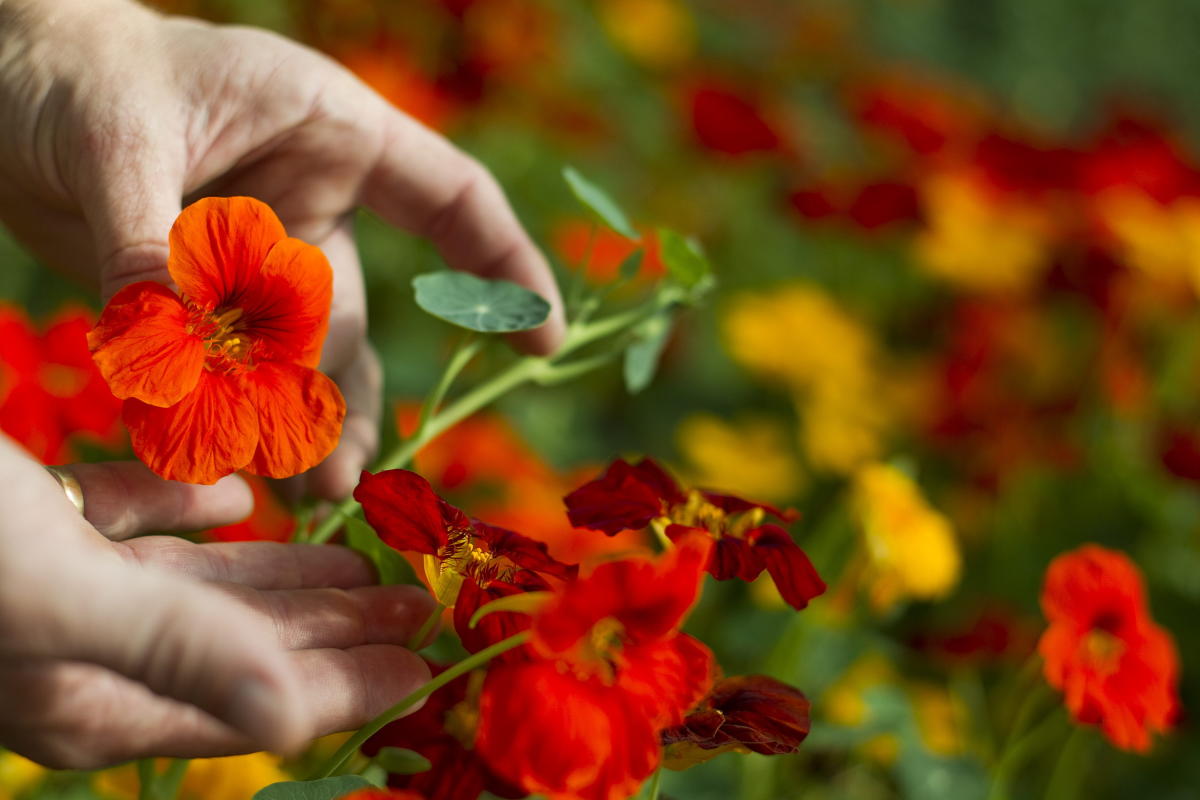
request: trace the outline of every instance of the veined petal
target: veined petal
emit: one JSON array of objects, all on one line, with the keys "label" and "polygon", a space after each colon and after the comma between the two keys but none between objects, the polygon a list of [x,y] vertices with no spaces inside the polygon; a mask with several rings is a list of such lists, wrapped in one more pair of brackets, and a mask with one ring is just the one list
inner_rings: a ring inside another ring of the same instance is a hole
[{"label": "veined petal", "polygon": [[765,525],[747,534],[747,541],[765,566],[784,600],[796,610],[805,608],[810,600],[824,593],[827,587],[806,554],[795,542],[787,531],[775,525]]},{"label": "veined petal", "polygon": [[210,484],[246,465],[253,456],[258,438],[258,422],[253,402],[238,377],[202,370],[195,388],[178,403],[166,408],[155,407],[134,399],[125,400],[123,419],[129,430],[134,452],[150,469],[163,478],[193,483]]},{"label": "veined petal", "polygon": [[202,340],[188,330],[189,313],[178,297],[164,285],[148,281],[131,284],[118,291],[104,309],[97,324],[88,334],[88,344],[95,362],[114,395],[123,399],[133,398],[147,404],[160,407],[173,406],[198,386],[206,352]]},{"label": "veined petal", "polygon": [[396,550],[435,555],[448,541],[443,503],[424,478],[410,471],[396,469],[373,474],[364,472],[353,496],[363,507],[365,518],[384,542]]},{"label": "veined petal", "polygon": [[331,379],[314,369],[292,364],[265,363],[241,377],[254,393],[259,435],[257,449],[246,469],[252,473],[275,478],[290,477],[316,466],[333,450],[339,439],[345,412],[345,405],[341,393]]},{"label": "veined petal", "polygon": [[292,237],[278,240],[267,254],[256,278],[241,295],[238,305],[244,312],[247,331],[259,342],[259,357],[273,361],[295,361],[305,366],[317,367],[327,328],[332,298],[332,270],[321,249]]},{"label": "veined petal", "polygon": [[284,227],[270,207],[258,200],[248,197],[202,198],[184,209],[174,223],[169,238],[168,270],[180,291],[198,305],[210,311],[218,307],[240,307],[244,294],[255,282],[271,248],[287,236]]}]

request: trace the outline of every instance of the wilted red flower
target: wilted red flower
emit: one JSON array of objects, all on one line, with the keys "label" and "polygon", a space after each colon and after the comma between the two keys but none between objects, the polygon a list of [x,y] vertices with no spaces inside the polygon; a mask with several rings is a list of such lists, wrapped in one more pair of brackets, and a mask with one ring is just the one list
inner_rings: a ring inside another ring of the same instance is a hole
[{"label": "wilted red flower", "polygon": [[271,541],[286,542],[290,540],[295,528],[295,518],[270,489],[266,481],[256,476],[243,475],[252,492],[254,505],[251,514],[240,522],[208,530],[204,535],[209,540],[224,542],[251,541]]},{"label": "wilted red flower", "polygon": [[[479,719],[479,697],[484,673],[474,672],[456,679],[430,696],[424,706],[404,719],[387,725],[362,746],[363,754],[373,757],[385,746],[413,750],[430,761],[432,767],[427,771],[409,775],[391,775],[388,780],[389,787],[417,793],[428,800],[476,800],[484,790],[503,798],[521,798],[527,793],[495,775],[474,749]],[[445,668],[430,664],[432,675],[438,675]]]},{"label": "wilted red flower", "polygon": [[571,524],[612,535],[623,530],[637,530],[655,524],[673,541],[696,529],[716,541],[706,570],[718,580],[739,579],[751,582],[767,569],[785,601],[800,610],[827,588],[804,552],[781,526],[763,521],[769,516],[788,522],[795,514],[728,495],[694,489],[685,492],[656,462],[646,458],[634,465],[619,459],[599,478],[584,484],[564,498]]},{"label": "wilted red flower", "polygon": [[436,495],[427,480],[408,470],[390,470],[375,474],[364,472],[353,495],[363,506],[365,518],[386,544],[399,551],[425,555],[426,575],[438,600],[446,606],[455,606],[464,643],[482,646],[491,641],[490,634],[506,631],[505,616],[489,621],[473,633],[464,626],[479,605],[511,591],[549,588],[546,577],[564,581],[575,576],[578,567],[562,563],[551,557],[545,544],[508,530],[491,526],[468,516]]},{"label": "wilted red flower", "polygon": [[1130,559],[1122,553],[1093,545],[1087,545],[1054,558],[1047,571],[1040,604],[1050,624],[1038,644],[1048,683],[1064,692],[1066,706],[1078,722],[1099,726],[1116,747],[1143,752],[1150,748],[1152,732],[1164,732],[1171,724],[1178,710],[1177,685],[1179,668],[1177,652],[1169,634],[1153,622],[1149,613],[1140,572]]},{"label": "wilted red flower", "polygon": [[179,294],[159,283],[144,281],[125,286],[111,299],[88,338],[93,357],[115,396],[125,399],[123,414],[136,453],[154,472],[167,479],[209,484],[236,470],[277,478],[298,474],[320,463],[337,444],[345,411],[344,401],[334,382],[316,370],[328,322],[332,292],[332,271],[320,249],[288,236],[270,207],[250,197],[205,198],[184,209],[172,227],[167,267]]},{"label": "wilted red flower", "polygon": [[52,464],[72,460],[73,452],[67,443],[72,436],[79,436],[113,448],[121,442],[121,431],[117,424],[122,403],[112,395],[88,353],[86,335],[92,324],[92,314],[82,309],[63,309],[51,321],[40,335],[20,309],[0,303],[0,410],[0,428],[43,463]]},{"label": "wilted red flower", "polygon": [[724,752],[754,752],[767,755],[794,753],[810,731],[810,703],[800,690],[767,676],[753,675],[726,678],[719,681],[697,707],[690,711],[682,724],[663,731],[661,737],[665,749],[664,766],[671,769],[684,769],[707,760]]},{"label": "wilted red flower", "polygon": [[712,686],[713,656],[703,644],[677,630],[697,598],[710,542],[697,536],[684,539],[657,562],[633,558],[599,565],[590,576],[565,584],[533,618],[531,642],[523,649],[530,659],[492,665],[483,688],[477,749],[494,771],[531,792],[545,795],[553,800],[625,800],[656,769],[661,757],[660,732],[681,722],[687,712]]}]

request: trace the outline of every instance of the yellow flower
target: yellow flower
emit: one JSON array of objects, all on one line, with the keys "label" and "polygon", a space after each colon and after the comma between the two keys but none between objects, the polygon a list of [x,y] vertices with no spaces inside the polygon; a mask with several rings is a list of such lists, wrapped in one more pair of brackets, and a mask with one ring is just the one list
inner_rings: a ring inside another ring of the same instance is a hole
[{"label": "yellow flower", "polygon": [[1174,286],[1186,286],[1200,293],[1200,199],[1184,198],[1164,207],[1141,193],[1123,191],[1102,194],[1099,204],[1101,216],[1117,239],[1127,262],[1152,279]]},{"label": "yellow flower", "polygon": [[[246,755],[209,759],[197,759],[190,762],[179,792],[178,800],[246,800],[267,785],[293,779],[280,769],[278,756],[260,752]],[[127,765],[98,773],[97,788],[118,800],[136,800],[139,784],[135,765]],[[165,769],[165,761],[159,764],[159,770]]]},{"label": "yellow flower", "polygon": [[44,768],[29,760],[12,752],[0,751],[0,800],[9,800],[24,791],[30,788],[40,780],[46,772]]},{"label": "yellow flower", "polygon": [[929,179],[922,188],[922,198],[928,226],[914,241],[915,258],[922,269],[963,289],[974,291],[1018,291],[1031,287],[1049,264],[1050,224],[1042,210],[988,195],[986,190],[968,176],[944,174]]},{"label": "yellow flower", "polygon": [[632,58],[650,67],[671,67],[686,61],[694,52],[696,35],[694,21],[685,5],[677,0],[604,0],[599,5],[599,16],[603,27],[615,44]]},{"label": "yellow flower", "polygon": [[960,699],[944,688],[935,684],[922,682],[910,685],[909,694],[923,746],[933,754],[950,757],[962,754],[965,748],[965,735],[967,720],[967,711]]},{"label": "yellow flower", "polygon": [[797,495],[803,483],[803,476],[788,433],[782,425],[766,418],[750,418],[730,424],[711,414],[696,414],[684,420],[676,431],[676,439],[680,450],[690,467],[690,483],[707,487],[717,491],[753,498],[767,502],[783,502]]},{"label": "yellow flower", "polygon": [[871,601],[877,609],[885,609],[905,598],[931,600],[947,595],[958,582],[961,565],[958,545],[948,519],[929,505],[914,482],[904,473],[890,465],[874,464],[863,469],[856,475],[854,504],[864,537],[869,564],[866,574]]},{"label": "yellow flower", "polygon": [[727,348],[736,361],[758,376],[784,384],[795,396],[802,423],[800,442],[812,466],[845,475],[878,455],[889,417],[876,370],[877,346],[870,332],[820,289],[804,284],[791,284],[766,293],[746,293],[735,298],[725,313],[723,331]]}]

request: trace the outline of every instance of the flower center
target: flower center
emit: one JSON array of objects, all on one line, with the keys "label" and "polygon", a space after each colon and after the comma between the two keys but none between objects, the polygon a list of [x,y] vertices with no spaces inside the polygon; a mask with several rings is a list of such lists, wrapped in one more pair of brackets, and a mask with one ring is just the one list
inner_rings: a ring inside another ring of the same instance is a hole
[{"label": "flower center", "polygon": [[667,515],[667,522],[708,530],[714,537],[727,536],[742,538],[746,532],[761,525],[765,514],[762,508],[754,508],[741,512],[732,514],[711,503],[699,490],[689,490],[685,501],[670,508]]},{"label": "flower center", "polygon": [[480,539],[469,529],[450,528],[448,532],[448,543],[439,554],[443,570],[450,570],[463,576],[473,578],[483,589],[494,580],[509,580],[516,568],[507,558],[494,554],[485,542]]},{"label": "flower center", "polygon": [[574,665],[575,671],[582,676],[598,675],[604,683],[611,685],[615,680],[616,672],[622,661],[621,653],[625,639],[625,626],[614,617],[606,617],[595,623],[580,645],[581,657]]},{"label": "flower center", "polygon": [[192,306],[192,317],[188,326],[188,331],[201,337],[208,357],[206,365],[209,369],[228,369],[232,367],[248,365],[255,341],[248,333],[243,310],[239,308],[220,309],[210,312]]},{"label": "flower center", "polygon": [[1090,631],[1084,636],[1081,646],[1087,660],[1106,674],[1110,673],[1116,669],[1125,647],[1124,642],[1114,634],[1102,629],[1097,628]]}]

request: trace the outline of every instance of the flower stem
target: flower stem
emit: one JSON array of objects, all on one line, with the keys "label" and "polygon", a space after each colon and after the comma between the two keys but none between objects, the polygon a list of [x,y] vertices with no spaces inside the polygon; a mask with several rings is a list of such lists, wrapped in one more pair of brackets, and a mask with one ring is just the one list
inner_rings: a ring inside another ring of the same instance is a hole
[{"label": "flower stem", "polygon": [[190,765],[190,759],[171,759],[166,770],[161,777],[159,785],[161,789],[159,793],[161,800],[176,800],[183,780]]},{"label": "flower stem", "polygon": [[423,644],[441,617],[447,606],[439,601],[435,607],[417,632],[410,640],[407,645],[408,649],[415,652],[421,649]]},{"label": "flower stem", "polygon": [[157,772],[154,758],[146,758],[137,760],[137,772],[139,781],[138,800],[158,800],[155,788]]},{"label": "flower stem", "polygon": [[[405,467],[423,446],[441,433],[520,385],[546,377],[555,378],[556,363],[572,353],[597,341],[625,331],[681,299],[675,292],[662,292],[652,300],[637,307],[586,323],[577,323],[570,326],[564,343],[552,357],[526,356],[515,361],[506,368],[436,413],[432,412],[414,434],[403,442],[374,468],[375,472]],[[361,506],[352,498],[348,498],[333,508],[327,517],[320,522],[307,539],[310,544],[326,543],[345,521],[358,513]],[[457,350],[430,399],[446,391],[456,374],[474,354],[471,343]],[[588,369],[602,366],[608,359],[588,363]]]},{"label": "flower stem", "polygon": [[656,770],[652,778],[649,791],[648,800],[658,800],[660,794],[662,770],[661,764]]},{"label": "flower stem", "polygon": [[455,679],[487,663],[494,657],[524,644],[530,636],[529,631],[521,631],[470,656],[436,675],[428,682],[377,716],[360,729],[341,746],[317,774],[318,778],[330,777],[338,772],[364,742],[385,726],[399,717],[412,706]]}]

